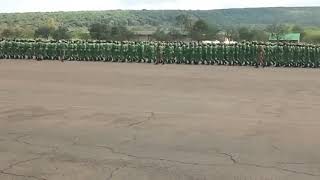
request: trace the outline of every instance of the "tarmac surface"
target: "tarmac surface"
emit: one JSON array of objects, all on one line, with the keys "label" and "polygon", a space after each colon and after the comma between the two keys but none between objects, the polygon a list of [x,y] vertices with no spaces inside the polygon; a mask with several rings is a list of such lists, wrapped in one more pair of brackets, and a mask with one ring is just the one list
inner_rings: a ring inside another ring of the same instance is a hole
[{"label": "tarmac surface", "polygon": [[202,66],[172,65],[128,64],[81,62],[72,62],[0,60],[0,180],[320,180],[320,70],[316,69],[255,68],[244,67]]}]

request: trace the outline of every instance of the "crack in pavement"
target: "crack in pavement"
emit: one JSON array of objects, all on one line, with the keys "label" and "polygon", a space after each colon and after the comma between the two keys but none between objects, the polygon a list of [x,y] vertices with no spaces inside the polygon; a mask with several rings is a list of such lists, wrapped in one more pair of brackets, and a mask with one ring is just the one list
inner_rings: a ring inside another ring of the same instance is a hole
[{"label": "crack in pavement", "polygon": [[21,161],[16,162],[12,164],[8,164],[10,165],[6,168],[1,170],[2,171],[6,171],[13,168],[15,166],[20,165],[18,164],[23,164],[29,162],[37,160],[42,158],[42,156],[38,156],[40,157],[37,157]]},{"label": "crack in pavement", "polygon": [[272,148],[278,151],[280,151],[280,148],[275,145],[271,145]]},{"label": "crack in pavement", "polygon": [[[164,161],[172,163],[184,164],[185,165],[204,166],[228,166],[228,164],[206,163],[190,162],[181,161],[169,159],[161,158],[149,157],[143,156],[139,156],[123,152],[117,151],[113,148],[108,146],[94,146],[98,148],[103,148],[108,150],[112,153],[122,155],[133,158],[139,159],[143,159],[160,161]],[[274,169],[278,170],[292,173],[297,174],[307,175],[312,176],[320,176],[320,174],[315,174],[301,171],[297,171],[285,168],[283,168],[275,166],[269,166],[256,164],[246,163],[242,163],[236,160],[233,156],[233,155],[223,152],[221,152],[217,151],[217,153],[228,157],[232,162],[233,164],[238,165],[256,167],[261,168]]]},{"label": "crack in pavement", "polygon": [[218,153],[229,157],[231,161],[235,164],[237,163],[236,159],[234,159],[233,155],[226,153]]},{"label": "crack in pavement", "polygon": [[[320,176],[320,174],[316,174],[300,171],[293,170],[285,168],[283,168],[276,166],[269,166],[256,164],[248,163],[242,163],[238,161],[234,158],[232,154],[227,153],[223,152],[218,152],[220,151],[216,150],[217,153],[223,155],[227,156],[233,163],[233,164],[240,165],[256,167],[260,168],[275,169],[296,174],[300,174],[312,176]],[[280,164],[279,162],[278,164]]]},{"label": "crack in pavement", "polygon": [[123,152],[117,151],[114,148],[106,146],[94,146],[98,148],[103,148],[109,150],[111,153],[116,154],[122,155],[133,158],[140,159],[155,160],[160,161],[164,161],[174,163],[189,165],[209,166],[219,166],[228,165],[226,164],[209,164],[203,163],[187,162],[175,160],[162,158],[158,158],[143,156],[139,156]]},{"label": "crack in pavement", "polygon": [[137,136],[135,133],[132,138],[128,140],[123,141],[119,144],[123,144],[121,145],[125,144],[136,141],[137,140]]},{"label": "crack in pavement", "polygon": [[237,164],[238,163],[236,159],[234,158],[232,154],[227,153],[218,151],[219,150],[215,150],[217,154],[223,155],[229,157],[229,159],[234,163],[232,164]]},{"label": "crack in pavement", "polygon": [[[0,170],[0,174],[8,175],[12,176],[28,178],[36,179],[41,180],[48,180],[45,178],[39,177],[31,175],[17,174],[18,173],[6,172],[9,170],[14,168],[15,166],[26,163],[41,159],[47,154],[40,154],[42,155],[33,158],[20,161],[18,161],[14,163],[7,165],[9,166],[5,168]],[[52,151],[56,151],[57,149],[57,147],[43,145],[33,144],[24,140],[21,139],[31,135],[26,134],[22,134],[17,137],[13,139],[13,141],[18,143],[27,145],[31,146],[35,146],[49,148],[54,150]],[[19,134],[17,133],[8,133],[11,134]]]},{"label": "crack in pavement", "polygon": [[320,174],[316,174],[300,171],[293,170],[285,168],[283,168],[275,166],[269,166],[256,164],[248,163],[236,163],[240,165],[251,166],[261,168],[274,169],[278,170],[292,173],[296,174],[300,174],[304,175],[313,176],[317,177],[320,176]]},{"label": "crack in pavement", "polygon": [[[152,157],[144,156],[140,156],[116,150],[112,147],[103,145],[98,145],[80,144],[79,145],[77,141],[74,143],[72,143],[72,145],[81,146],[86,146],[106,149],[112,153],[138,159],[142,159],[159,161],[163,161],[173,163],[186,165],[203,166],[228,166],[229,164],[206,163],[190,162],[175,160],[163,158]],[[319,177],[320,175],[320,174],[316,174],[302,171],[298,171],[286,168],[279,167],[277,166],[267,165],[263,165],[251,163],[246,163],[237,161],[232,154],[215,150],[217,154],[219,154],[227,157],[231,160],[234,165],[247,166],[260,168],[273,169],[281,171],[286,172],[303,175],[314,176]],[[0,171],[1,174],[5,174],[15,176],[27,177],[36,179],[45,180],[44,178],[41,178],[33,176],[29,176],[11,173],[5,172],[6,170],[10,169],[19,164],[20,164],[32,161],[38,159],[42,158],[41,157],[38,157],[18,162],[8,166],[8,168],[1,170]],[[21,143],[29,145],[33,145],[38,146],[50,148],[56,148],[56,147],[40,145],[33,144],[26,141],[22,141],[21,139],[28,136],[28,135],[25,134],[15,138],[15,141]],[[110,177],[108,180],[112,179],[113,175],[122,168],[126,167],[124,166],[114,169],[113,171],[110,175]],[[306,164],[304,163],[295,163],[277,162],[277,164]],[[151,115],[144,122],[151,120],[152,117],[153,119],[154,113],[151,113]],[[143,123],[143,122],[138,123],[140,124]]]},{"label": "crack in pavement", "polygon": [[13,139],[14,142],[15,140],[15,142],[31,146],[35,146],[44,148],[48,148],[50,149],[54,152],[56,152],[59,148],[56,146],[51,146],[36,144],[31,143],[25,140],[21,140],[24,138],[29,136],[31,135],[26,134],[22,134],[24,135],[21,135]]},{"label": "crack in pavement", "polygon": [[[277,164],[284,164],[284,165],[287,164],[287,165],[305,165],[305,164],[315,164],[315,163],[302,163],[302,162],[277,162]],[[317,163],[316,164],[317,164]]]},{"label": "crack in pavement", "polygon": [[286,165],[307,165],[316,164],[320,164],[320,162],[307,162],[309,163],[301,162],[276,162],[277,164]]},{"label": "crack in pavement", "polygon": [[146,120],[141,121],[129,124],[128,127],[131,127],[139,125],[151,120],[152,119],[154,118],[155,113],[153,112],[147,112],[151,114],[146,118]]},{"label": "crack in pavement", "polygon": [[42,156],[38,156],[40,157],[37,157],[21,161],[16,162],[12,164],[9,164],[7,168],[0,170],[0,174],[2,174],[14,176],[21,177],[30,178],[42,180],[46,180],[45,178],[35,177],[37,176],[26,175],[13,173],[7,172],[9,170],[14,168],[14,166],[18,166],[17,165],[26,163],[37,160],[42,158]]},{"label": "crack in pavement", "polygon": [[29,178],[41,180],[48,180],[45,178],[37,177],[35,176],[25,175],[13,173],[5,172],[1,170],[0,169],[0,174],[8,175],[13,176],[20,177]]},{"label": "crack in pavement", "polygon": [[24,141],[20,140],[23,138],[29,136],[28,134],[24,134],[19,136],[15,138],[14,137],[14,141],[16,141],[16,142],[28,145],[31,145],[31,143]]},{"label": "crack in pavement", "polygon": [[118,167],[113,170],[112,171],[107,179],[107,180],[111,180],[116,172],[120,171],[121,169],[126,167],[126,165],[120,167]]}]

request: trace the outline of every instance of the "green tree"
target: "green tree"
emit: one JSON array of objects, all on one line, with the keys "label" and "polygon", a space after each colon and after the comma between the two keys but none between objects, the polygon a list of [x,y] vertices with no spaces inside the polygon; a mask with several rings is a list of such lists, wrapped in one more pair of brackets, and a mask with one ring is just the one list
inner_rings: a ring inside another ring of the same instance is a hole
[{"label": "green tree", "polygon": [[95,23],[90,25],[89,30],[91,38],[101,40],[106,40],[110,39],[110,30],[111,30],[109,26],[107,24]]},{"label": "green tree", "polygon": [[22,33],[21,29],[17,28],[6,28],[2,31],[1,36],[1,37],[10,38],[17,38],[22,36],[23,35],[23,31]]},{"label": "green tree", "polygon": [[209,27],[207,23],[203,20],[199,19],[201,20],[196,21],[192,28],[191,32],[190,35],[191,33],[191,38],[194,40],[200,41],[202,40],[206,40],[209,32]]},{"label": "green tree", "polygon": [[182,14],[178,15],[175,19],[176,19],[176,23],[179,27],[180,25],[181,30],[188,31],[190,31],[192,27],[192,20],[190,16],[186,14]]},{"label": "green tree", "polygon": [[152,35],[153,38],[158,41],[165,41],[169,40],[169,38],[167,34],[160,28],[158,28]]},{"label": "green tree", "polygon": [[192,29],[194,31],[198,31],[198,32],[202,31],[205,32],[209,30],[209,26],[208,25],[205,21],[200,19],[201,20],[196,21]]},{"label": "green tree", "polygon": [[308,34],[304,37],[304,41],[310,43],[320,43],[320,34],[316,33],[314,34]]},{"label": "green tree", "polygon": [[275,37],[278,42],[282,36],[288,32],[288,27],[282,24],[273,24],[268,26],[267,25],[266,31],[270,33],[271,35]]},{"label": "green tree", "polygon": [[253,33],[253,39],[251,40],[260,41],[268,41],[269,36],[267,35],[269,34],[264,31],[259,29],[254,29],[252,30],[251,31],[252,35]]},{"label": "green tree", "polygon": [[239,39],[239,40],[254,41],[252,40],[259,41],[267,41],[268,39],[268,33],[267,35],[266,31],[259,29],[250,29],[246,27],[242,27],[238,29]]},{"label": "green tree", "polygon": [[206,34],[207,39],[212,39],[210,40],[217,39],[217,36],[220,31],[222,31],[216,26],[212,25],[210,26],[209,27],[208,32]]},{"label": "green tree", "polygon": [[54,31],[53,27],[52,27],[45,25],[43,26],[41,26],[35,30],[34,36],[37,38],[43,38],[48,39],[53,32]]},{"label": "green tree", "polygon": [[302,41],[306,35],[306,31],[305,33],[304,27],[303,29],[302,27],[298,25],[294,25],[291,30],[291,32],[296,33],[300,33],[300,34]]},{"label": "green tree", "polygon": [[183,34],[178,30],[174,28],[172,28],[168,31],[170,32],[166,35],[170,36],[170,39],[174,41],[180,40],[183,39]]},{"label": "green tree", "polygon": [[111,38],[115,40],[123,41],[125,40],[129,40],[133,37],[133,33],[130,31],[124,26],[115,26],[111,28]]},{"label": "green tree", "polygon": [[70,39],[71,37],[71,35],[67,27],[59,26],[56,30],[52,32],[52,38],[56,40],[66,39]]},{"label": "green tree", "polygon": [[93,23],[89,28],[89,30],[91,38],[95,39],[104,40],[111,40],[109,39],[122,41],[125,40],[129,40],[132,38],[133,34],[132,32],[128,30],[125,26],[120,25],[110,26],[106,24],[98,23]]},{"label": "green tree", "polygon": [[237,30],[233,28],[228,28],[225,32],[225,37],[229,39],[230,40],[235,40],[235,41],[239,40],[239,34]]},{"label": "green tree", "polygon": [[18,30],[21,31],[21,36],[19,37],[23,38],[27,38],[31,39],[29,38],[34,38],[34,34],[35,32],[33,26],[24,26],[26,27],[21,28],[23,27],[19,27]]},{"label": "green tree", "polygon": [[238,29],[239,39],[240,40],[252,41],[254,37],[254,35],[250,29],[246,27],[242,27]]},{"label": "green tree", "polygon": [[90,39],[90,34],[88,30],[86,29],[77,29],[71,32],[71,34],[72,38],[77,39],[87,40]]},{"label": "green tree", "polygon": [[46,24],[45,26],[49,27],[49,28],[54,30],[54,28],[55,30],[58,25],[58,22],[53,18],[49,18],[49,19]]}]

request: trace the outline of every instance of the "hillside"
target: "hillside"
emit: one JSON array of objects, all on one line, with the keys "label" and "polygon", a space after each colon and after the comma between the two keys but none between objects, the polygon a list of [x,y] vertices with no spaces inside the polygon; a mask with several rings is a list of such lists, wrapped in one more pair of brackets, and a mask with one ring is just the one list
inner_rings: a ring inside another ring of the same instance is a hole
[{"label": "hillside", "polygon": [[243,26],[252,25],[263,26],[267,24],[278,23],[282,23],[297,24],[307,26],[320,26],[320,7],[302,7],[300,8],[262,8],[240,9],[210,10],[190,10],[186,11],[176,10],[119,10],[97,11],[58,12],[46,13],[4,13],[0,14],[0,27],[16,26],[25,27],[34,27],[46,23],[49,19],[53,19],[57,22],[65,25],[69,27],[85,27],[94,22],[100,22],[112,24],[118,24],[130,26],[141,26],[145,25],[156,26],[169,26],[175,23],[175,17],[181,14],[185,13],[195,18],[201,18],[205,20],[210,24],[213,24],[221,26]]}]

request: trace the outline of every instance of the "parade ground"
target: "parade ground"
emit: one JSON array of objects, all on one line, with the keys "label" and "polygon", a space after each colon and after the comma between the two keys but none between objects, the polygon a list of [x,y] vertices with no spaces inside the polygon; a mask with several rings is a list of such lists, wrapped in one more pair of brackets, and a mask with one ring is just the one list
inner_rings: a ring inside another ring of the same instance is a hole
[{"label": "parade ground", "polygon": [[78,62],[0,60],[0,180],[320,180],[320,69],[286,68],[263,68],[222,66],[162,65],[127,63]]}]

